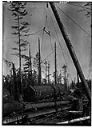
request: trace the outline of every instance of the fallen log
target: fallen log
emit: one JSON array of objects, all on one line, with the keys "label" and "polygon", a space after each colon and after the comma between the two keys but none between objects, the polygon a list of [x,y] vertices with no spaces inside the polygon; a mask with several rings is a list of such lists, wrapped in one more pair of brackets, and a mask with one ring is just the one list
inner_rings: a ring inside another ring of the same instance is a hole
[{"label": "fallen log", "polygon": [[[28,103],[30,104],[25,105],[25,110],[30,110],[28,109],[32,110],[30,109],[36,109],[50,107],[54,107],[55,106],[55,102],[49,102],[45,103],[40,103],[34,104]],[[68,105],[72,102],[68,101],[57,101],[56,104],[57,106]]]},{"label": "fallen log", "polygon": [[75,123],[83,121],[90,120],[92,118],[89,116],[85,117],[83,117],[75,119],[69,120],[70,121],[59,122],[56,124],[60,124],[63,125]]}]

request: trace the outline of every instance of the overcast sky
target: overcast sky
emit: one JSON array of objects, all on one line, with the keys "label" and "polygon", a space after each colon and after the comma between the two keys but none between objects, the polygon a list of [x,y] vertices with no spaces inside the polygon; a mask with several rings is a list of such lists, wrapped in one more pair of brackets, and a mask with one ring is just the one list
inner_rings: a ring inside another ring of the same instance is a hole
[{"label": "overcast sky", "polygon": [[[28,1],[27,8],[29,15],[24,18],[31,24],[30,27],[30,33],[33,33],[42,29],[44,25],[45,27],[46,25],[46,30],[51,32],[51,37],[49,37],[45,32],[43,36],[42,35],[42,31],[41,31],[35,35],[31,35],[27,38],[30,43],[32,56],[35,56],[36,52],[37,54],[38,46],[38,37],[40,38],[41,44],[41,59],[44,60],[52,51],[53,48],[54,50],[54,44],[56,41],[57,45],[57,69],[60,73],[60,71],[63,65],[67,63],[68,68],[68,72],[70,75],[69,77],[73,79],[76,77],[76,70],[71,58],[64,41],[61,33],[60,32],[60,31],[50,6],[46,7],[46,3],[43,2],[39,3],[33,2],[35,3],[29,2]],[[85,12],[80,12],[81,8],[79,5],[84,4],[82,3],[57,3],[56,6],[62,22],[64,25],[69,37],[71,41],[77,56],[80,64],[82,68],[84,74],[87,79],[88,75],[89,68],[90,52],[91,40],[90,33],[91,35],[90,28],[91,20],[90,16],[88,19],[85,15]],[[18,39],[12,35],[13,30],[11,29],[11,25],[14,25],[14,21],[10,11],[8,9],[8,4],[4,3],[6,4],[3,4],[4,8],[3,16],[4,18],[3,27],[4,25],[3,42],[3,58],[4,58],[15,63],[16,68],[18,68],[18,57],[11,55],[14,51],[10,49],[16,46],[14,42],[14,41]],[[47,59],[50,63],[50,73],[54,72],[54,53],[47,58]],[[9,73],[9,69],[5,63],[3,63],[3,74],[5,74]],[[76,24],[77,22],[82,28],[86,31],[84,31],[77,25]],[[58,41],[59,40],[63,50],[62,52]],[[61,9],[64,11],[66,15],[63,14],[60,9]],[[76,23],[74,23],[70,18],[72,18]],[[26,51],[25,54],[28,54],[28,51]],[[24,60],[22,60],[22,65],[24,62]],[[73,5],[77,5],[79,6],[75,6]],[[46,21],[46,17],[47,15],[47,19]],[[58,34],[58,38],[57,40],[57,36]],[[68,15],[69,17],[65,16]],[[63,51],[63,55],[62,53]],[[63,56],[64,53],[64,57]]]}]

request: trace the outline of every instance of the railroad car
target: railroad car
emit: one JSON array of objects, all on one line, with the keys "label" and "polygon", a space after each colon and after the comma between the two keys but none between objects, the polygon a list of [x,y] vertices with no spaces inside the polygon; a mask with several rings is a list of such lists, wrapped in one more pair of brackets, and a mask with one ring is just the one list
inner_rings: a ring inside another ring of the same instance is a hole
[{"label": "railroad car", "polygon": [[62,84],[57,84],[56,86],[54,85],[44,85],[38,86],[40,85],[36,86],[30,86],[25,89],[24,90],[24,101],[31,102],[37,102],[44,99],[46,100],[46,99],[50,100],[52,98],[53,100],[54,97],[58,97],[57,98],[63,95],[65,91],[65,86]]}]

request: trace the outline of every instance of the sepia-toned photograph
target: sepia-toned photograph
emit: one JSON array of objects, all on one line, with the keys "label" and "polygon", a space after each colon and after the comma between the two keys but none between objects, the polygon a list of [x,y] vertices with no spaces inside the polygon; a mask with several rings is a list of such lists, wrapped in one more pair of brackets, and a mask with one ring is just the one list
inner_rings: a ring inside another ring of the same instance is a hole
[{"label": "sepia-toned photograph", "polygon": [[92,2],[84,1],[86,2],[78,1],[80,2],[66,1],[2,1],[2,124],[3,126],[16,125],[16,126],[20,125],[33,126],[31,125],[56,126],[91,126],[91,96],[92,74],[92,11]]}]

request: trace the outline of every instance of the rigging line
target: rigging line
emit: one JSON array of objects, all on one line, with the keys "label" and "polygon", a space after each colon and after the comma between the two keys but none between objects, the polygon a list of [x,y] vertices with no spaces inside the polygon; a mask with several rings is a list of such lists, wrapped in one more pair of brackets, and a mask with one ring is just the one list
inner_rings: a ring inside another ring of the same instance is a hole
[{"label": "rigging line", "polygon": [[47,12],[46,15],[45,14],[45,7],[43,7],[44,12],[43,10],[43,17],[45,15],[45,19],[44,22],[45,22],[43,26],[42,36],[42,40],[41,49],[42,50],[43,46],[42,48],[43,44],[43,39],[44,33],[48,34],[49,35],[45,28],[46,28],[47,24],[46,26],[47,22]]},{"label": "rigging line", "polygon": [[[44,28],[46,25],[46,18],[44,21],[42,32],[42,39],[41,48],[41,52],[42,50],[43,46],[42,48],[43,44],[43,40],[44,32]],[[43,17],[44,19],[45,11],[44,6],[43,8]]]},{"label": "rigging line", "polygon": [[42,62],[46,60],[46,58],[47,58],[55,51],[53,51],[47,55],[42,61]]},{"label": "rigging line", "polygon": [[[51,43],[51,39],[50,40],[51,48],[52,52],[54,52],[53,47]],[[45,7],[46,14],[48,15],[47,7]],[[49,35],[50,37],[51,38],[51,31]],[[48,25],[47,27],[49,27]],[[48,4],[47,5],[48,7]],[[54,55],[53,56],[54,58]]]},{"label": "rigging line", "polygon": [[43,28],[33,33],[29,34],[30,35],[35,35],[43,30]]},{"label": "rigging line", "polygon": [[[50,38],[50,42],[52,52],[53,51],[53,47],[51,41],[51,35],[50,31],[46,31],[46,29],[44,30],[46,33],[46,35],[47,33]],[[47,28],[49,28],[48,24],[47,15],[47,11],[45,7],[44,8],[44,9],[46,13],[46,20],[45,29],[47,25]]]},{"label": "rigging line", "polygon": [[67,4],[79,7],[83,8],[84,10],[88,10],[87,9],[91,11],[91,9],[89,8],[83,7],[85,6],[76,5],[72,3],[68,2],[70,3],[67,3]]},{"label": "rigging line", "polygon": [[62,13],[70,19],[72,20],[70,21],[72,21],[83,31],[88,35],[91,36],[90,33],[89,33],[83,28],[72,18],[68,15],[58,6],[57,6]]},{"label": "rigging line", "polygon": [[63,54],[63,49],[59,40],[57,32],[55,28],[55,27],[51,14],[50,16],[50,12],[49,15],[51,18],[54,28],[56,34],[57,40],[60,46],[63,57],[66,65],[67,65],[67,64],[64,53]]},{"label": "rigging line", "polygon": [[[42,34],[42,39],[41,50],[42,50],[43,39],[44,33],[45,31],[47,35],[47,31],[45,30],[44,30],[46,26],[47,20],[47,15],[46,13],[45,25],[44,27],[43,25]],[[42,63],[45,59],[46,61],[46,59],[49,55],[42,61]],[[51,42],[51,36],[50,38],[50,44]],[[53,52],[53,49],[51,54],[50,52],[50,56]],[[48,35],[50,36],[49,33]],[[52,49],[52,46],[51,47]]]},{"label": "rigging line", "polygon": [[[55,28],[54,22],[52,16],[51,17],[50,13],[48,13],[51,18],[54,28],[56,34],[57,40],[60,46],[63,57],[64,60],[66,65],[68,65],[66,60],[65,55],[63,51],[63,48],[60,42],[57,32]],[[67,53],[67,55],[69,59],[69,55]],[[69,73],[70,71],[68,66],[68,68]],[[50,9],[49,8],[49,10],[50,10]]]},{"label": "rigging line", "polygon": [[[45,28],[47,24],[47,12],[45,16],[46,17],[45,20]],[[45,8],[44,6],[44,10],[45,12]]]},{"label": "rigging line", "polygon": [[46,31],[46,26],[48,29],[48,25],[47,14],[46,8],[44,6],[44,9],[46,13],[45,25],[44,32],[50,37],[50,41],[51,49],[53,52],[53,47],[51,41],[51,36],[50,31]]},{"label": "rigging line", "polygon": [[43,46],[42,48],[43,44],[43,40],[44,34],[44,30],[42,30],[42,39],[41,48],[41,52],[42,50]]},{"label": "rigging line", "polygon": [[[73,19],[66,14],[65,13],[63,10],[58,7],[69,19],[70,17],[72,21]],[[90,34],[86,31],[86,32],[88,35]],[[80,26],[79,26],[79,27],[83,28]],[[74,22],[75,22],[75,21],[74,20]],[[82,30],[83,30],[83,29],[82,28]],[[84,29],[84,31],[85,31],[85,30]],[[89,68],[89,70],[90,70],[90,69]],[[89,74],[88,75],[89,77]],[[87,78],[88,78],[88,77],[87,76]]]}]

